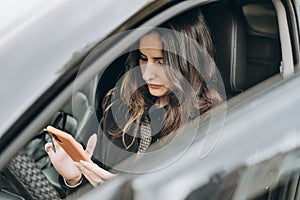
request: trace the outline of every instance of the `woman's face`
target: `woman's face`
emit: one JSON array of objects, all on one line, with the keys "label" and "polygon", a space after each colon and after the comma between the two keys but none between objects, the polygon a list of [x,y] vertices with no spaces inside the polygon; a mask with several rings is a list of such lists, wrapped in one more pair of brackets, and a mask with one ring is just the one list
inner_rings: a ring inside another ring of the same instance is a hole
[{"label": "woman's face", "polygon": [[[140,40],[140,56],[139,63],[141,67],[142,76],[148,86],[150,92],[153,96],[160,97],[162,101],[170,91],[171,85],[171,81],[167,78],[163,61],[162,47],[162,43],[158,34],[154,32],[144,36]],[[159,103],[162,104],[162,102]]]}]

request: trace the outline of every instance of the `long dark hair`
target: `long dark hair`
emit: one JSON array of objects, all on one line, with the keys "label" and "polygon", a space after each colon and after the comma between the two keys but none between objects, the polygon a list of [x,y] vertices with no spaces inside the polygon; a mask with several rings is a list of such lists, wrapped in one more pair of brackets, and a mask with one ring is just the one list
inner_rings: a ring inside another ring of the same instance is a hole
[{"label": "long dark hair", "polygon": [[[172,70],[167,70],[167,75],[174,85],[172,92],[168,95],[169,101],[166,111],[165,121],[161,133],[161,137],[168,135],[176,130],[183,124],[211,109],[213,105],[216,105],[222,102],[222,98],[216,89],[217,84],[216,67],[213,61],[213,46],[209,31],[206,25],[204,17],[199,9],[195,9],[178,16],[160,26],[161,29],[153,29],[150,33],[154,32],[159,34],[162,44],[164,64]],[[134,142],[136,138],[138,130],[138,126],[133,126],[133,124],[139,125],[145,112],[151,106],[147,100],[150,94],[146,85],[139,87],[140,82],[141,73],[138,69],[131,73],[126,73],[119,91],[121,100],[127,105],[128,109],[127,121],[122,128],[114,126],[108,132],[111,136],[118,137],[122,136],[123,144],[126,148],[130,148]],[[132,69],[139,65],[139,51],[135,50],[130,52],[128,60],[128,70]],[[133,130],[132,139],[128,145],[126,142],[125,137],[129,130]],[[108,112],[114,102],[104,107],[104,114]],[[108,93],[107,98],[112,94],[114,90],[112,90]]]}]

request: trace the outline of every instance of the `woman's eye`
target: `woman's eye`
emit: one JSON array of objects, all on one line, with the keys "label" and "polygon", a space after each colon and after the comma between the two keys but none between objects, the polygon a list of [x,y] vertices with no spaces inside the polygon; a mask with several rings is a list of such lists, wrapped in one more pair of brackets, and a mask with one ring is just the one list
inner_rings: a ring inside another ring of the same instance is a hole
[{"label": "woman's eye", "polygon": [[157,60],[157,64],[162,65],[163,65],[163,60]]},{"label": "woman's eye", "polygon": [[142,57],[141,55],[140,60],[142,61],[146,61],[149,60],[145,57]]}]

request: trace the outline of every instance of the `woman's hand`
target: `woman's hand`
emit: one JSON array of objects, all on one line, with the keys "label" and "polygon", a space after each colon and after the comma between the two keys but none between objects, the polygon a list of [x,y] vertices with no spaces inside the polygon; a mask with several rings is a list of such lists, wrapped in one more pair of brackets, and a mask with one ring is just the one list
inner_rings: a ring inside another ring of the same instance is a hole
[{"label": "woman's hand", "polygon": [[[45,150],[49,156],[52,163],[55,168],[60,175],[64,177],[64,178],[68,183],[70,185],[76,185],[80,181],[82,177],[82,173],[81,172],[75,164],[74,162],[68,155],[60,145],[53,139],[54,144],[55,148],[56,151],[54,153],[52,143],[47,143],[45,146]],[[94,134],[89,138],[87,145],[87,147],[85,151],[88,156],[91,157],[95,148],[97,141],[97,136],[98,135]]]},{"label": "woman's hand", "polygon": [[75,162],[75,164],[83,175],[86,177],[91,184],[95,187],[100,184],[105,180],[107,180],[113,178],[115,175],[101,168],[97,165],[93,163],[90,163],[85,161],[81,161],[79,162]]}]

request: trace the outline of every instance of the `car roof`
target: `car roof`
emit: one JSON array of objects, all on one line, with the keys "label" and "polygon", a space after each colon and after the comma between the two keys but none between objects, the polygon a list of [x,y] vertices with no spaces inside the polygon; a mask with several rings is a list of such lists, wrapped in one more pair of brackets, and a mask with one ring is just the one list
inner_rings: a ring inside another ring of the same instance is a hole
[{"label": "car roof", "polygon": [[42,14],[36,15],[26,23],[20,23],[7,34],[3,35],[0,39],[0,61],[3,71],[0,76],[1,106],[0,124],[1,122],[0,136],[37,100],[65,71],[76,58],[85,53],[97,42],[101,40],[145,5],[148,1],[132,0],[119,1],[113,0],[98,1],[90,0],[85,1],[77,0],[69,0],[62,3]]}]

